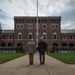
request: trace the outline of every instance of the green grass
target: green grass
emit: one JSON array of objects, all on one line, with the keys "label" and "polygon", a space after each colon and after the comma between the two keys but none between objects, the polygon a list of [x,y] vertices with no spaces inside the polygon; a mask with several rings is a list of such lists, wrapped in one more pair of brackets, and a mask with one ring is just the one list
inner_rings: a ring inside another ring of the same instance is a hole
[{"label": "green grass", "polygon": [[63,62],[67,64],[75,64],[75,54],[65,54],[53,53],[49,53],[49,55]]},{"label": "green grass", "polygon": [[20,57],[25,55],[25,53],[0,53],[0,64],[4,63],[9,61]]}]

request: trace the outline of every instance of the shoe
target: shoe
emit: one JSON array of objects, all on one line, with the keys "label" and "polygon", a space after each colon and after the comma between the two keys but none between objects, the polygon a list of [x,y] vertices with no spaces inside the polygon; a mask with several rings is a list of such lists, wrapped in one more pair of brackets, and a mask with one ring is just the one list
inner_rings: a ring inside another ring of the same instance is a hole
[{"label": "shoe", "polygon": [[30,65],[33,65],[33,63],[30,63]]},{"label": "shoe", "polygon": [[44,65],[44,63],[41,64]]}]

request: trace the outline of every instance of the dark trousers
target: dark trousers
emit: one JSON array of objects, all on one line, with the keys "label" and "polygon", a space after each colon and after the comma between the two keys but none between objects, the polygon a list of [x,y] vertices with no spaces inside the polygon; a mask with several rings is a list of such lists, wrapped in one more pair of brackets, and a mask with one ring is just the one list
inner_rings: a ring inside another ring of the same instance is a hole
[{"label": "dark trousers", "polygon": [[34,53],[29,53],[29,64],[32,65],[34,61]]},{"label": "dark trousers", "polygon": [[40,59],[40,64],[44,64],[45,60],[45,52],[41,52],[43,53],[39,53]]}]

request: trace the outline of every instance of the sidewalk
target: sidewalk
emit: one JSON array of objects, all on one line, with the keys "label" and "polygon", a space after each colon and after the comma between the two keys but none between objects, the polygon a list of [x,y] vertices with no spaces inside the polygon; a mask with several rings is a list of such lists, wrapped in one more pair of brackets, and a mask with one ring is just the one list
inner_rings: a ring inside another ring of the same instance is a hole
[{"label": "sidewalk", "polygon": [[34,65],[29,65],[28,59],[28,55],[21,57],[17,59],[11,61],[4,64],[0,64],[0,75],[75,75],[75,65],[73,66],[65,64],[53,58],[46,55],[46,61],[44,65],[40,65],[39,58],[40,57],[36,54],[33,56],[35,57],[34,60]]}]

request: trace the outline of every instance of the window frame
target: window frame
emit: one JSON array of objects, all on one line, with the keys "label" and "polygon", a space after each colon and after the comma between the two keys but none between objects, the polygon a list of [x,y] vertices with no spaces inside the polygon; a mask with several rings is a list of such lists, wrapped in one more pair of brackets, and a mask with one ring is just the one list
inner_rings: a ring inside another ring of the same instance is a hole
[{"label": "window frame", "polygon": [[51,24],[51,28],[54,29],[58,29],[59,27],[59,25],[57,24]]},{"label": "window frame", "polygon": [[70,35],[70,40],[73,40],[73,35]]},{"label": "window frame", "polygon": [[[46,39],[47,39],[47,35],[44,31],[43,35],[43,39]],[[45,35],[45,38],[44,37]]]},{"label": "window frame", "polygon": [[[31,39],[33,37],[33,34],[30,32],[28,35],[28,39]],[[31,38],[30,37],[31,34]]]},{"label": "window frame", "polygon": [[[28,27],[29,29],[33,29],[33,24],[29,24]],[[31,26],[31,27],[30,28],[30,26]]]},{"label": "window frame", "polygon": [[[53,40],[57,40],[57,33],[55,31],[53,34]],[[55,37],[56,35],[56,39]]]},{"label": "window frame", "polygon": [[13,39],[13,35],[9,35],[9,39],[12,40]]},{"label": "window frame", "polygon": [[[18,34],[18,40],[22,40],[22,33],[20,31]],[[20,36],[20,37],[19,38],[19,36]]]},{"label": "window frame", "polygon": [[[47,25],[45,24],[43,24],[42,27],[43,29],[47,29]],[[45,27],[44,28],[44,26],[45,26]]]},{"label": "window frame", "polygon": [[16,24],[16,29],[24,29],[24,24]]}]

